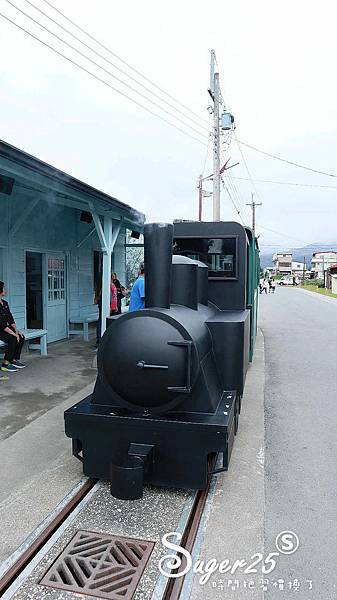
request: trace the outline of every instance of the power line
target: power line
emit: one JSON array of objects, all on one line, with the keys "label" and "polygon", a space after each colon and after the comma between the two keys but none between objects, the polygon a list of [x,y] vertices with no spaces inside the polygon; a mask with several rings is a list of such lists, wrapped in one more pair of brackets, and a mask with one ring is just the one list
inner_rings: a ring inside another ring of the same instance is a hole
[{"label": "power line", "polygon": [[[285,185],[302,187],[317,188],[329,189],[333,189],[337,190],[337,186],[310,184],[298,183],[282,181],[271,180],[257,179],[253,179],[254,183],[263,183],[274,184]],[[234,176],[231,176],[233,177],[233,179],[245,181],[252,181],[248,178]]]},{"label": "power line", "polygon": [[243,215],[245,221],[248,223],[248,217],[246,213],[246,209],[239,190],[235,184],[231,177],[231,173],[227,172],[224,173],[228,186],[230,187],[232,194],[234,197],[240,210],[239,210],[241,215]]},{"label": "power line", "polygon": [[109,48],[102,43],[96,38],[91,34],[68,17],[51,3],[47,0],[42,0],[46,4],[59,14],[67,21],[98,44],[102,48],[108,52],[126,66],[132,71],[141,77],[176,103],[181,106],[199,119],[203,121],[209,126],[208,121],[197,114],[184,104],[167,92],[138,70],[132,66]]},{"label": "power line", "polygon": [[66,60],[91,76],[122,96],[135,104],[139,107],[161,120],[190,138],[206,147],[207,144],[189,133],[152,110],[113,86],[109,83],[97,75],[93,73],[75,61],[53,47],[14,21],[4,14],[0,13],[0,16],[25,33]]},{"label": "power line", "polygon": [[[226,170],[225,169],[224,174],[226,178],[234,196],[235,196],[238,203],[240,207],[240,211],[244,216],[245,219],[248,223],[248,218],[246,214],[246,211],[244,202],[241,197],[241,194],[231,174],[230,170]],[[222,159],[225,164],[225,157],[223,154]],[[230,136],[230,140],[229,144],[231,141],[231,131],[229,135]]]},{"label": "power line", "polygon": [[244,155],[241,147],[236,136],[235,135],[235,140],[236,142],[243,161],[247,174],[252,186],[253,190],[260,201],[262,203],[261,197],[260,196],[257,190],[253,179],[251,175],[250,171],[248,167],[247,162]]},{"label": "power line", "polygon": [[229,148],[232,140],[231,137],[232,133],[232,129],[227,135],[222,137],[221,142],[224,145],[222,146],[226,146],[226,150],[225,151]]},{"label": "power line", "polygon": [[309,243],[299,238],[293,237],[294,236],[289,236],[281,232],[274,230],[263,225],[262,226],[260,222],[258,225],[258,228],[261,228],[267,231],[274,233],[283,237],[287,239],[291,239],[295,241],[300,242],[307,245]]},{"label": "power line", "polygon": [[235,191],[237,197],[240,203],[242,203],[242,207],[246,206],[242,197],[241,192],[235,181],[233,179],[232,175],[229,170],[226,174],[226,171],[225,174],[228,180]]},{"label": "power line", "polygon": [[21,13],[40,27],[56,38],[81,56],[100,69],[115,79],[120,83],[153,105],[196,133],[198,135],[203,136],[203,134],[176,115],[164,108],[144,94],[140,92],[132,86],[125,82],[110,71],[79,50],[60,36],[52,31],[16,5],[10,0],[4,0],[15,9]]},{"label": "power line", "polygon": [[245,225],[244,221],[241,215],[241,212],[236,205],[236,204],[227,186],[226,185],[224,180],[222,176],[221,178],[222,184],[223,184],[223,188],[226,190],[229,197],[234,207],[234,208],[238,215],[243,225]]},{"label": "power line", "polygon": [[244,216],[246,222],[248,222],[248,218],[246,212],[246,210],[243,199],[242,200],[241,194],[235,183],[232,179],[231,174],[228,172],[229,173],[225,174],[227,179],[228,184],[230,187],[240,207],[240,211]]},{"label": "power line", "polygon": [[309,171],[324,175],[335,178],[337,178],[337,175],[325,172],[308,167],[292,161],[283,158],[273,154],[269,153],[258,148],[254,146],[241,141],[237,139],[238,144],[247,147],[256,151],[271,158],[273,158],[280,161]]},{"label": "power line", "polygon": [[[41,0],[79,30],[90,38],[134,72],[186,110],[198,118],[198,122],[194,119],[189,116],[190,121],[198,125],[197,126],[206,131],[208,128],[198,123],[202,121],[208,125],[207,121],[171,95],[140,72],[103,44],[88,32],[68,17],[47,0]],[[99,68],[104,71],[137,94],[155,106],[199,135],[203,135],[193,127],[134,88],[97,63],[32,17],[20,8],[13,4],[10,0],[5,0],[12,6],[34,22]],[[112,62],[92,47],[87,44],[77,36],[34,4],[31,0],[26,0],[26,2],[86,47],[141,87],[185,117],[188,117],[185,113],[151,90]],[[258,197],[258,193],[254,185],[254,181],[250,174],[246,161],[240,147],[242,145],[275,159],[317,173],[332,177],[337,177],[337,175],[310,168],[262,150],[252,145],[241,141],[236,138],[246,169],[249,175],[249,180],[253,186]],[[109,85],[77,63],[73,61],[35,36],[30,32],[21,27],[4,15],[1,16],[38,41],[64,58],[105,84]],[[331,189],[337,189],[335,186],[326,186],[310,184],[303,184],[264,180],[255,180],[256,182],[307,187],[313,187]],[[151,114],[156,116],[186,135],[190,135],[183,130],[121,92],[115,88],[108,86],[115,91],[123,95]],[[245,180],[245,178],[236,177],[235,179]],[[199,141],[193,136],[189,136],[194,140]]]},{"label": "power line", "polygon": [[210,146],[210,142],[212,135],[212,134],[210,131],[208,138],[207,148],[206,150],[204,162],[202,172],[202,177],[203,177],[205,170],[208,157],[209,153]]},{"label": "power line", "polygon": [[[198,122],[195,119],[191,118],[190,114],[186,115],[186,112],[184,112],[163,98],[148,87],[129,74],[107,58],[101,53],[77,36],[67,28],[60,23],[54,19],[44,11],[37,6],[30,0],[25,0],[26,2],[52,22],[87,48],[109,64],[114,68],[130,79],[132,81],[147,91],[162,102],[166,104],[170,107],[175,111],[186,117],[192,122],[202,129],[208,132],[210,128],[207,128],[203,125],[200,124],[200,117]],[[115,76],[110,72],[108,73]]]}]

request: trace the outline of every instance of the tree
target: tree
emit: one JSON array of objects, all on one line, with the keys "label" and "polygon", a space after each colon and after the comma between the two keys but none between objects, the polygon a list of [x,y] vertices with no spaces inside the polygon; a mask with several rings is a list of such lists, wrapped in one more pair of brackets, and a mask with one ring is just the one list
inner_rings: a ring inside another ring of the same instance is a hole
[{"label": "tree", "polygon": [[126,237],[126,287],[129,291],[131,289],[134,282],[137,279],[140,265],[144,260],[143,236],[141,235],[139,239],[131,238],[131,233],[128,229]]}]

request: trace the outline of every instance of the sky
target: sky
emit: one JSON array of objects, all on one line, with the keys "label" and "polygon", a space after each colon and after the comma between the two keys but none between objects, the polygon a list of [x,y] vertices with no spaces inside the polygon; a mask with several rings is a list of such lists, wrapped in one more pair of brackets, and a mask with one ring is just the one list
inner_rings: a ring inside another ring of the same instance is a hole
[{"label": "sky", "polygon": [[[265,151],[312,168],[337,175],[337,3],[333,0],[321,0],[319,5],[311,0],[255,1],[244,0],[207,2],[172,0],[168,3],[151,0],[108,1],[48,0],[53,5],[108,47],[121,58],[185,105],[184,109],[166,96],[173,109],[159,101],[153,94],[164,95],[144,80],[151,91],[145,91],[48,20],[25,0],[10,1],[129,84],[183,120],[186,125],[176,121],[42,29],[4,0],[0,0],[0,12],[45,41],[118,89],[188,132],[184,134],[141,108],[39,43],[0,16],[0,138],[5,141],[110,194],[144,212],[148,221],[171,221],[176,218],[197,219],[197,181],[199,173],[212,174],[212,143],[207,147],[208,132],[212,127],[212,119],[207,110],[210,99],[208,94],[210,50],[215,49],[220,73],[222,94],[227,108],[234,115],[236,128],[225,154],[230,164],[240,163],[231,169],[232,182],[227,182],[232,198],[223,190],[221,196],[221,219],[251,221],[251,193],[262,206],[257,208],[257,230],[263,249],[297,247],[313,242],[337,242],[337,178],[321,175],[275,160],[242,146],[243,158],[234,137]],[[30,0],[134,78],[141,78],[68,23],[43,0]],[[204,220],[212,220],[212,197],[204,199]],[[307,184],[303,187],[258,182],[259,179]],[[205,190],[211,190],[211,182],[204,183]]]}]

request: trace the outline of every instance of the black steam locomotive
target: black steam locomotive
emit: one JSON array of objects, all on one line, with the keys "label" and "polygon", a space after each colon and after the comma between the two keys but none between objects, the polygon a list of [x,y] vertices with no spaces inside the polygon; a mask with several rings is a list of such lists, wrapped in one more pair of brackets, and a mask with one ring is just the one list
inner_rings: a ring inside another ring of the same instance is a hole
[{"label": "black steam locomotive", "polygon": [[[147,224],[144,231],[144,246],[146,309],[111,318],[98,352],[98,375],[93,394],[65,412],[66,435],[73,440],[73,454],[83,461],[83,471],[88,476],[110,480],[112,496],[124,499],[141,498],[144,483],[193,489],[204,489],[211,474],[228,468],[234,438],[237,428],[248,363],[252,356],[256,331],[257,289],[259,264],[257,243],[249,230],[236,223],[224,222],[212,223],[178,222],[173,225]],[[208,458],[211,453],[221,453],[222,468],[210,472]]]}]

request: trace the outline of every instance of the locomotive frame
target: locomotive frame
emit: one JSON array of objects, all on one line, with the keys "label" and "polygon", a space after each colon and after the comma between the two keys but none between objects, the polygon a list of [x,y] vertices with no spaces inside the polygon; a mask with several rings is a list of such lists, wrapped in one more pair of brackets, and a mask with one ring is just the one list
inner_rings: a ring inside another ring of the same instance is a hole
[{"label": "locomotive frame", "polygon": [[173,224],[148,224],[144,231],[146,308],[142,310],[109,319],[109,326],[102,339],[98,353],[98,376],[93,394],[65,412],[65,434],[73,439],[73,455],[83,461],[83,471],[87,476],[110,480],[112,496],[124,499],[135,499],[142,496],[144,483],[203,490],[213,472],[208,472],[208,456],[213,453],[222,454],[222,467],[215,472],[227,470],[237,428],[248,363],[252,360],[256,335],[259,269],[258,244],[250,229],[232,222],[178,222]]}]

